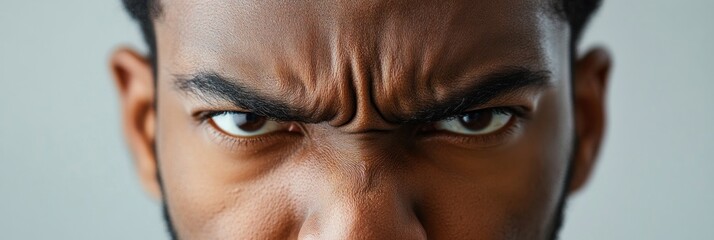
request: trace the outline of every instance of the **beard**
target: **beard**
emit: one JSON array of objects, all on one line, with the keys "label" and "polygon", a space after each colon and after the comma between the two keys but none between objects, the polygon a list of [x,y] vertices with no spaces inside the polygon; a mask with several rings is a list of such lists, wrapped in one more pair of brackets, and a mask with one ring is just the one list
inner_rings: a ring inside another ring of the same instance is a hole
[{"label": "beard", "polygon": [[174,226],[171,219],[166,202],[166,200],[162,201],[162,213],[163,217],[167,230],[168,233],[171,240],[178,240],[178,237]]}]

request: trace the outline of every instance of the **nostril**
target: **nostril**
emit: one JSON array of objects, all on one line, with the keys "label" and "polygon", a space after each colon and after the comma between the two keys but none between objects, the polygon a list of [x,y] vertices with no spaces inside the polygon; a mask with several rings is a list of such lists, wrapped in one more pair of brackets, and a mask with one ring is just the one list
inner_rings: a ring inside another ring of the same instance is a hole
[{"label": "nostril", "polygon": [[419,229],[419,233],[416,235],[420,237],[417,239],[428,239],[427,230],[426,232],[425,223],[426,223],[425,216],[420,208],[415,204],[412,208],[412,213],[416,222],[417,226],[418,224],[417,229]]},{"label": "nostril", "polygon": [[302,224],[299,228],[296,235],[297,235],[296,239],[303,240],[307,240],[320,239],[319,233],[319,229],[316,221],[311,219],[314,219],[312,218],[308,218]]}]

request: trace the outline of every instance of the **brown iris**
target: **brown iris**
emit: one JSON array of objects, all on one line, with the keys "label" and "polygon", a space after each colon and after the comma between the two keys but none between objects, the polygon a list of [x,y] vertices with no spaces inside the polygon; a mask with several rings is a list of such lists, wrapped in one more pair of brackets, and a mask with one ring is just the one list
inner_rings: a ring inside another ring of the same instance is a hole
[{"label": "brown iris", "polygon": [[265,125],[268,120],[267,117],[262,116],[252,113],[239,113],[237,114],[231,114],[233,122],[234,122],[236,127],[246,132],[253,132],[261,129]]},{"label": "brown iris", "polygon": [[486,128],[490,125],[493,118],[493,110],[478,110],[480,111],[475,111],[467,113],[462,116],[458,118],[460,124],[465,128],[471,131],[477,132],[482,130]]}]

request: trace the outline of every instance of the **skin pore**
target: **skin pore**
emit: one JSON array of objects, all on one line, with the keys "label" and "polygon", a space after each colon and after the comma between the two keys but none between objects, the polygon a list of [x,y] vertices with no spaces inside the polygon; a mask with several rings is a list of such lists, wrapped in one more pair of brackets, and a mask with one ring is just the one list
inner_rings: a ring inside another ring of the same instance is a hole
[{"label": "skin pore", "polygon": [[162,0],[160,14],[155,20],[157,65],[154,70],[149,60],[129,49],[120,49],[112,56],[111,65],[121,97],[125,131],[144,187],[163,202],[175,238],[188,239],[554,239],[565,197],[582,187],[592,170],[604,131],[606,82],[611,60],[605,51],[597,48],[572,63],[568,23],[558,16],[549,1],[484,0],[428,1],[218,1]]}]

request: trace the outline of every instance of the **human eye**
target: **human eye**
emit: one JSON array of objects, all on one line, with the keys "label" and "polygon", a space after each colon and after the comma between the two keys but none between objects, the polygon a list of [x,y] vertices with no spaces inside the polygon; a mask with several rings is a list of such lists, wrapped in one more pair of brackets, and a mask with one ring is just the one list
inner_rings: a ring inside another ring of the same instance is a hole
[{"label": "human eye", "polygon": [[508,126],[514,119],[514,113],[510,109],[504,108],[487,108],[489,109],[484,109],[467,112],[447,119],[436,122],[434,127],[438,130],[442,130],[458,134],[475,136],[480,135],[487,135],[498,131]]},{"label": "human eye", "polygon": [[512,139],[520,132],[523,123],[531,117],[527,109],[520,107],[493,107],[469,111],[449,117],[445,119],[433,122],[420,129],[420,134],[427,141],[435,140],[440,141],[444,141],[463,146],[478,148],[498,146]]},{"label": "human eye", "polygon": [[255,137],[267,134],[281,130],[284,125],[279,122],[275,121],[263,116],[250,112],[224,111],[222,112],[216,112],[209,115],[207,121],[216,129],[225,134],[235,137]]}]

